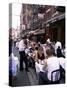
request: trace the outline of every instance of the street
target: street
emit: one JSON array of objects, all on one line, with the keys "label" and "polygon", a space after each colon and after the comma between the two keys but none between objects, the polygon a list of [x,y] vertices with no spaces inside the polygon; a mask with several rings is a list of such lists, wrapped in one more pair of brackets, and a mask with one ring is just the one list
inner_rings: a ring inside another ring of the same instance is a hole
[{"label": "street", "polygon": [[[20,71],[18,72],[17,77],[14,81],[13,79],[12,86],[16,87],[14,86],[28,86],[37,85],[38,83],[38,79],[37,81],[36,75],[34,69],[29,68],[29,72],[24,71],[26,70]],[[18,48],[17,50],[13,45],[13,49],[12,47],[14,55],[18,57],[18,59],[20,59],[19,54]]]}]

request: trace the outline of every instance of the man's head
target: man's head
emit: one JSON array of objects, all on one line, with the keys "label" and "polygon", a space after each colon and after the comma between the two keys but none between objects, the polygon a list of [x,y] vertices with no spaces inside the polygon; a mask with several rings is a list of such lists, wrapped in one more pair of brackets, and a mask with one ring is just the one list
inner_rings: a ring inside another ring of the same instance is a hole
[{"label": "man's head", "polygon": [[47,57],[48,56],[49,57],[53,55],[53,50],[49,48],[46,50]]}]

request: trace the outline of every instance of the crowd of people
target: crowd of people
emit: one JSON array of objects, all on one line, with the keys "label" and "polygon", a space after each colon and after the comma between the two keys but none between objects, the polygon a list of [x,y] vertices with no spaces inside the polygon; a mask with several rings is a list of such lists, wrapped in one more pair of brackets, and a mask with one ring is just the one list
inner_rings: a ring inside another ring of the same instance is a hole
[{"label": "crowd of people", "polygon": [[[20,71],[23,71],[24,68],[26,71],[29,71],[29,68],[31,68],[35,69],[35,73],[36,72],[39,83],[40,84],[46,83],[48,81],[50,82],[51,80],[56,81],[58,81],[60,77],[58,73],[56,76],[56,73],[54,73],[53,78],[52,80],[52,75],[51,75],[53,71],[61,69],[60,68],[60,66],[65,70],[65,49],[62,48],[62,46],[61,42],[57,41],[55,44],[55,42],[51,42],[49,38],[47,39],[45,44],[41,44],[41,42],[37,42],[34,40],[29,40],[28,38],[22,37],[20,41],[18,43],[17,41],[15,47],[18,48],[20,57],[19,63],[19,67]],[[62,59],[62,62],[64,63],[60,64],[60,63]],[[25,63],[25,69],[23,64],[23,63]]]}]

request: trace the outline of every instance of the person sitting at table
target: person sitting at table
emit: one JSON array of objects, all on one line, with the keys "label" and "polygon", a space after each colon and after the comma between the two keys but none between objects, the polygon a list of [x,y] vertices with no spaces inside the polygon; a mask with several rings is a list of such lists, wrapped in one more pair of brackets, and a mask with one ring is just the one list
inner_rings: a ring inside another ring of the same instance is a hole
[{"label": "person sitting at table", "polygon": [[63,54],[62,55],[62,51],[60,47],[60,46],[58,46],[57,51],[57,56],[58,58],[61,57],[65,58]]},{"label": "person sitting at table", "polygon": [[62,49],[62,43],[59,41],[58,40],[55,44],[55,53],[57,56],[57,49],[59,45],[60,49]]},{"label": "person sitting at table", "polygon": [[34,62],[38,62],[38,47],[35,47],[35,50],[33,52],[33,59],[36,61]]},{"label": "person sitting at table", "polygon": [[[52,71],[54,71],[61,68],[60,67],[59,61],[56,56],[53,56],[53,52],[49,47],[46,51],[47,57],[49,58],[45,59],[45,61],[43,69],[45,72],[39,72],[39,84],[44,84],[48,83],[49,80],[51,83],[51,75]],[[54,73],[53,80],[54,81],[56,81],[55,76],[55,75]],[[59,76],[59,75],[58,74],[58,76]],[[59,77],[58,78],[59,80]]]},{"label": "person sitting at table", "polygon": [[40,60],[44,60],[45,59],[44,50],[40,43],[38,43],[38,59]]},{"label": "person sitting at table", "polygon": [[62,53],[60,47],[61,46],[58,46],[57,51],[57,57],[62,57]]}]

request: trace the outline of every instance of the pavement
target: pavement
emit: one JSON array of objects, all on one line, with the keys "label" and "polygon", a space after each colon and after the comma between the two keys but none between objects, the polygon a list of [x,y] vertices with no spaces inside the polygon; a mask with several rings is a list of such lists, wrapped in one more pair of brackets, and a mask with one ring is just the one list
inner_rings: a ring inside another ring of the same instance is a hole
[{"label": "pavement", "polygon": [[13,87],[22,86],[29,86],[30,84],[27,73],[25,71],[21,72],[19,70],[19,72],[15,80],[13,80],[12,85]]},{"label": "pavement", "polygon": [[[22,86],[29,86],[38,85],[38,81],[36,75],[35,70],[31,68],[29,68],[29,72],[24,71],[26,70],[20,71],[19,70],[17,76],[15,80],[13,80],[12,85],[13,87]],[[14,55],[18,57],[19,61],[20,59],[19,54],[19,50],[13,46],[12,48]],[[24,66],[25,68],[25,65]]]}]

